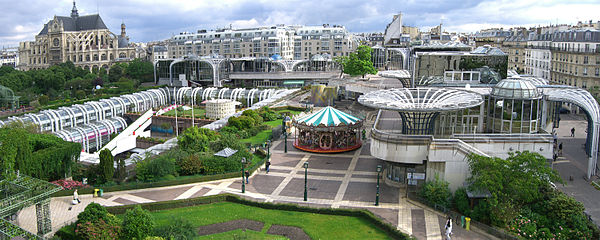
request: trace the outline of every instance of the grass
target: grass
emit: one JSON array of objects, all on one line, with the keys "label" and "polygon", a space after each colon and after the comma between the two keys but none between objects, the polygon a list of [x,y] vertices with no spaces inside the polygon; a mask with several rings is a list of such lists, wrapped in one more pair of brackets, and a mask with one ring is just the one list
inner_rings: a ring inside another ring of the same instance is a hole
[{"label": "grass", "polygon": [[256,145],[261,144],[265,142],[269,139],[271,138],[272,132],[272,128],[276,127],[280,125],[281,125],[282,121],[281,119],[276,119],[276,120],[264,122],[264,124],[265,124],[271,127],[271,129],[264,130],[260,132],[256,135],[248,138],[242,139],[241,138],[240,142],[245,143],[249,143],[252,145]]},{"label": "grass", "polygon": [[[195,227],[241,219],[247,219],[264,222],[267,225],[277,224],[300,227],[313,239],[391,239],[387,234],[366,220],[358,217],[341,216],[290,211],[286,211],[266,209],[227,202],[216,203],[183,208],[178,208],[167,210],[151,212],[157,225],[163,225],[168,224],[172,217],[181,217],[189,220],[193,223]],[[223,238],[214,238],[217,239],[231,239],[237,233],[233,231],[228,233],[222,233]],[[260,239],[273,239],[266,235],[267,227],[265,227],[257,237]],[[211,239],[209,238],[198,238],[201,239]]]},{"label": "grass", "polygon": [[284,240],[289,238],[278,235],[272,235],[261,232],[258,232],[250,230],[243,231],[240,229],[233,231],[203,236],[199,236],[193,239],[200,240],[221,240],[242,239],[246,239],[267,240]]},{"label": "grass", "polygon": [[[206,118],[205,115],[206,113],[205,109],[201,108],[194,107],[194,117],[197,118],[202,118],[202,119]],[[191,110],[178,111],[177,114],[178,117],[187,117],[191,118],[192,116],[192,110],[190,109]],[[175,116],[175,109],[162,114],[165,116]]]}]

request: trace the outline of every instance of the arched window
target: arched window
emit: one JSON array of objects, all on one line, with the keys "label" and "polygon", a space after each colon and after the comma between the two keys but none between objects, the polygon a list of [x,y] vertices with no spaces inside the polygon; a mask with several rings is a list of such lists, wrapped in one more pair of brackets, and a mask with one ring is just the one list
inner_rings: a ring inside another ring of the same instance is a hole
[{"label": "arched window", "polygon": [[109,58],[111,61],[114,60],[114,55],[111,53],[110,52]]},{"label": "arched window", "polygon": [[106,60],[107,60],[106,54],[102,54],[101,56],[101,60],[105,61]]},{"label": "arched window", "polygon": [[98,54],[94,54],[93,59],[95,60],[93,61],[98,61]]},{"label": "arched window", "polygon": [[126,53],[120,53],[119,56],[119,58],[126,58]]},{"label": "arched window", "polygon": [[135,53],[131,53],[130,56],[131,59],[135,59]]},{"label": "arched window", "polygon": [[91,59],[90,55],[86,55],[86,61],[90,61],[90,57]]}]

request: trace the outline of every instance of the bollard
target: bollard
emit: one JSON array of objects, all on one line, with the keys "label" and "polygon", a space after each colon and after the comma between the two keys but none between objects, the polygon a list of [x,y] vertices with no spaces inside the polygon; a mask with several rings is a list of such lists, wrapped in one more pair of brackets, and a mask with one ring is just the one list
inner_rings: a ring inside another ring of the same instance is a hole
[{"label": "bollard", "polygon": [[464,222],[466,222],[465,217],[466,216],[461,216],[461,227],[464,228],[466,227],[466,223]]},{"label": "bollard", "polygon": [[471,218],[467,217],[465,218],[466,222],[466,230],[469,231],[470,231],[470,224]]},{"label": "bollard", "polygon": [[99,189],[94,189],[93,197],[98,197],[98,193]]},{"label": "bollard", "polygon": [[99,189],[98,196],[98,197],[102,197],[103,195],[103,189]]}]

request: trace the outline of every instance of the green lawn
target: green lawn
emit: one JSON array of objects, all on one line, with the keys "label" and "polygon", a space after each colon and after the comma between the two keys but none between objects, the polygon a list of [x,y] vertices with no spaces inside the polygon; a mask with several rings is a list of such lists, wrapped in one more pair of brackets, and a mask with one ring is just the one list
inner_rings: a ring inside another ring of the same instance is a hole
[{"label": "green lawn", "polygon": [[[260,132],[256,135],[252,137],[247,138],[240,140],[243,143],[249,143],[252,145],[256,145],[261,144],[265,142],[271,137],[272,133],[272,129],[268,129]],[[272,128],[276,127],[280,125],[281,125],[282,121],[281,119],[265,122],[264,123]]]},{"label": "green lawn", "polygon": [[[151,212],[157,225],[161,225],[168,224],[172,217],[182,217],[189,220],[196,226],[200,226],[240,219],[248,219],[264,222],[265,226],[275,224],[301,227],[312,239],[392,239],[381,230],[377,228],[366,220],[356,217],[330,215],[300,212],[264,209],[240,204],[224,202],[210,204],[152,212]],[[232,232],[212,235],[217,239],[233,239],[234,234],[238,234],[242,231],[232,231]],[[260,233],[248,233],[255,234],[258,239],[274,239],[270,236],[265,234],[269,227],[265,227]],[[200,239],[212,239],[210,238],[197,238]]]},{"label": "green lawn", "polygon": [[[194,117],[196,118],[200,118],[204,119],[205,117],[205,113],[206,113],[205,109],[201,108],[194,107]],[[192,116],[192,110],[190,109],[191,110],[178,111],[177,114],[178,117],[187,117],[191,118]],[[165,116],[175,116],[175,109],[162,114]]]}]

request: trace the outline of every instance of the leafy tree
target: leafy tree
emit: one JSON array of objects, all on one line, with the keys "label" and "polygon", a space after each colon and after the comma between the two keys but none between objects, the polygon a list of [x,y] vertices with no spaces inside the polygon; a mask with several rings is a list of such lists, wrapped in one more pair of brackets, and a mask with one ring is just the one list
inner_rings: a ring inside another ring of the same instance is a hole
[{"label": "leafy tree", "polygon": [[104,207],[97,203],[93,202],[86,206],[86,207],[83,212],[79,213],[77,217],[77,223],[81,223],[90,222],[94,223],[101,219],[105,221],[112,221],[112,219],[110,219],[109,214],[105,207]]},{"label": "leafy tree", "polygon": [[187,129],[178,137],[178,143],[182,150],[189,152],[204,152],[209,150],[209,144],[213,141],[217,140],[217,133],[209,129],[196,127],[195,126]]},{"label": "leafy tree", "polygon": [[120,225],[108,222],[102,219],[97,220],[99,221],[93,222],[83,222],[76,225],[76,235],[82,239],[95,240],[102,240],[117,239],[119,235],[120,229]]},{"label": "leafy tree", "polygon": [[153,74],[154,69],[152,63],[148,61],[144,61],[138,58],[136,58],[128,64],[128,65],[125,72],[130,78],[138,80],[141,82],[149,82],[153,81]]},{"label": "leafy tree", "polygon": [[101,178],[103,182],[108,182],[112,180],[114,173],[114,159],[110,150],[108,149],[104,149],[99,153],[100,162],[99,164],[102,169],[102,176]]},{"label": "leafy tree", "polygon": [[549,181],[562,181],[556,171],[547,166],[546,159],[537,153],[525,152],[510,153],[510,156],[506,159],[486,157],[475,155],[470,155],[468,160],[471,171],[471,175],[467,180],[473,184],[470,186],[471,190],[489,191],[492,197],[488,199],[490,206],[490,218],[493,224],[500,226],[504,226],[518,215],[520,206],[539,201],[544,196],[541,190],[549,188]]},{"label": "leafy tree", "polygon": [[77,90],[75,93],[75,97],[78,99],[84,99],[86,98],[86,94],[85,91],[81,90]]},{"label": "leafy tree", "polygon": [[43,106],[46,106],[47,105],[49,101],[49,97],[46,95],[42,95],[38,98],[38,102]]},{"label": "leafy tree", "polygon": [[343,68],[343,72],[348,74],[352,76],[357,76],[362,75],[363,79],[366,74],[376,74],[377,72],[371,60],[371,54],[372,50],[370,46],[362,45],[357,48],[356,52],[352,53],[347,57],[339,57],[336,61],[341,64]]},{"label": "leafy tree", "polygon": [[115,65],[111,66],[108,74],[108,78],[110,82],[117,82],[122,76],[123,78],[123,69],[120,64],[113,64]]},{"label": "leafy tree", "polygon": [[144,239],[152,233],[154,228],[154,221],[152,217],[148,211],[143,209],[138,205],[132,210],[127,210],[124,217],[122,226],[121,235],[123,239],[137,239],[139,240]]},{"label": "leafy tree", "polygon": [[179,173],[182,175],[193,175],[202,173],[204,169],[203,167],[203,163],[202,161],[197,154],[191,154],[188,156],[183,158],[176,162],[179,167]]},{"label": "leafy tree", "polygon": [[227,147],[236,150],[245,150],[246,146],[242,143],[241,143],[239,138],[234,134],[224,132],[220,135],[219,139],[210,143],[210,147],[212,151],[217,152]]}]

